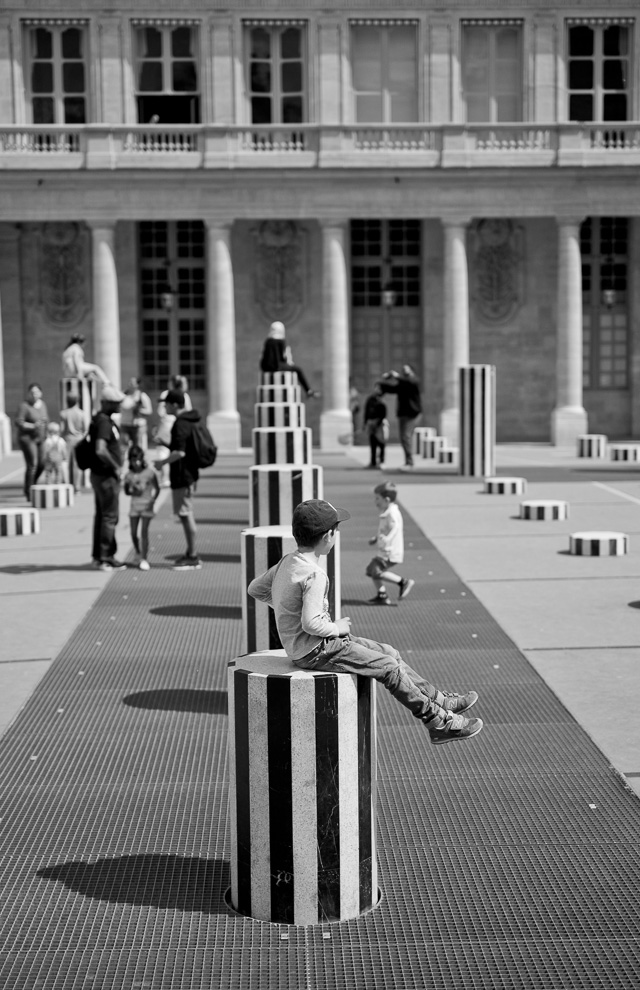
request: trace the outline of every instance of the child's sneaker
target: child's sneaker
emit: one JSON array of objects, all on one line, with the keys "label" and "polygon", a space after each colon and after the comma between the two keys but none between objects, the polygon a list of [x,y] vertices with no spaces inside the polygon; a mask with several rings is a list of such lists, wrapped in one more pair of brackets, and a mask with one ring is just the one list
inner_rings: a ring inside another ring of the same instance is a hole
[{"label": "child's sneaker", "polygon": [[138,568],[142,571],[146,571],[150,570],[150,566],[147,560],[145,559],[140,559],[138,563]]},{"label": "child's sneaker", "polygon": [[[440,745],[459,740],[465,740],[479,733],[483,727],[483,721],[478,718],[467,719],[451,712],[447,712],[447,717],[443,724],[435,727],[425,721],[429,729],[431,744]],[[436,720],[431,718],[430,723]]]},{"label": "child's sneaker", "polygon": [[463,695],[458,694],[454,692],[438,691],[434,700],[436,704],[447,711],[450,711],[456,714],[460,714],[473,706],[479,698],[475,691],[470,691]]},{"label": "child's sneaker", "polygon": [[186,554],[177,559],[173,567],[174,570],[196,570],[201,568],[201,563],[200,558],[196,555],[191,556]]},{"label": "child's sneaker", "polygon": [[399,599],[403,599],[407,597],[415,584],[415,580],[411,579],[401,579],[399,587]]},{"label": "child's sneaker", "polygon": [[390,605],[391,603],[389,597],[387,593],[380,593],[373,597],[374,598],[369,599],[369,603],[376,605]]}]

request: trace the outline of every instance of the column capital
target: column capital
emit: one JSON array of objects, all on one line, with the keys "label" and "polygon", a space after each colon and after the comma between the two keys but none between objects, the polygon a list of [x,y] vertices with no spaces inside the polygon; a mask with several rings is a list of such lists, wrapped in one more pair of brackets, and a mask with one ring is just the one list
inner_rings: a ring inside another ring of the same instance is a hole
[{"label": "column capital", "polygon": [[576,215],[572,216],[556,216],[556,222],[559,227],[578,227],[587,219],[586,215],[579,216]]},{"label": "column capital", "polygon": [[207,231],[215,229],[224,229],[231,230],[235,222],[235,218],[225,217],[204,217],[203,222]]},{"label": "column capital", "polygon": [[322,229],[331,229],[348,230],[350,221],[337,218],[326,218],[317,218],[318,223]]},{"label": "column capital", "polygon": [[466,213],[448,213],[439,217],[443,227],[468,227],[473,221],[473,216]]},{"label": "column capital", "polygon": [[102,229],[115,231],[118,220],[109,218],[99,219],[95,218],[87,219],[85,218],[84,223],[93,231]]}]

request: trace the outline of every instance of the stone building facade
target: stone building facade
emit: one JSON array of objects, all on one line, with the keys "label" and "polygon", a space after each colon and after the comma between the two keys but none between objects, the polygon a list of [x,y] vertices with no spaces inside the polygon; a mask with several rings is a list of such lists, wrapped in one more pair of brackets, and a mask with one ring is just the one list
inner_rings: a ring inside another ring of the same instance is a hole
[{"label": "stone building facade", "polygon": [[587,430],[622,439],[640,434],[640,281],[636,275],[640,244],[639,23],[635,4],[509,2],[406,5],[395,2],[210,3],[206,6],[157,0],[133,4],[36,0],[0,11],[0,413],[7,447],[7,425],[31,381],[41,382],[52,414],[57,412],[61,352],[73,332],[85,333],[87,353],[117,384],[138,373],[154,399],[171,373],[182,373],[223,450],[249,444],[261,346],[271,320],[286,322],[288,343],[322,399],[308,402],[308,421],[322,447],[330,450],[350,427],[349,381],[365,396],[377,374],[409,361],[424,383],[425,421],[453,439],[458,425],[457,367],[471,362],[496,364],[499,440],[568,443]]}]

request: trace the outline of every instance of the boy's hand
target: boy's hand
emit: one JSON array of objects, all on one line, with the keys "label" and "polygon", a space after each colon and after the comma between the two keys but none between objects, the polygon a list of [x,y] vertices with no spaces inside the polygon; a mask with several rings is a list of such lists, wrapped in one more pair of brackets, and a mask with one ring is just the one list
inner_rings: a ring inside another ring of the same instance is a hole
[{"label": "boy's hand", "polygon": [[368,540],[369,545],[373,545],[377,542],[377,538],[375,535]]},{"label": "boy's hand", "polygon": [[336,622],[338,630],[339,636],[346,636],[350,634],[351,622],[350,617],[344,617]]}]

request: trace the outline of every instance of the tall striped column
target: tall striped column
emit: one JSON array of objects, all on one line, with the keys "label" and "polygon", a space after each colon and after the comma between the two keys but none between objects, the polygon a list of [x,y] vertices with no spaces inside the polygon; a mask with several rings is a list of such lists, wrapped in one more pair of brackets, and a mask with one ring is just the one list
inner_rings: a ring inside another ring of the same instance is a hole
[{"label": "tall striped column", "polygon": [[312,432],[310,428],[261,428],[252,429],[252,439],[255,464],[310,464],[312,460]]},{"label": "tall striped column", "polygon": [[485,477],[494,473],[495,467],[496,414],[495,407],[495,367],[491,365],[470,365],[459,368],[460,398],[460,428],[459,451],[460,460],[459,473],[464,476]]},{"label": "tall striped column", "polygon": [[323,499],[323,468],[317,465],[258,465],[250,468],[250,478],[249,495],[250,509],[249,516],[251,526],[263,526],[289,524],[295,507],[301,502],[310,499]]},{"label": "tall striped column", "polygon": [[306,408],[303,403],[281,402],[259,402],[254,405],[254,423],[256,428],[282,427],[289,428],[306,428]]},{"label": "tall striped column", "polygon": [[60,409],[68,409],[68,399],[73,395],[78,399],[78,407],[82,410],[87,428],[91,420],[93,409],[99,405],[98,399],[101,388],[100,384],[94,380],[82,380],[75,378],[61,378],[60,383]]},{"label": "tall striped column", "polygon": [[413,429],[412,440],[412,451],[415,456],[422,456],[422,442],[424,438],[432,438],[437,436],[437,430],[433,427],[417,427]]},{"label": "tall striped column", "polygon": [[[258,601],[248,594],[247,588],[252,580],[279,562],[285,554],[292,552],[297,548],[290,526],[279,526],[269,525],[244,530],[241,534],[241,554],[242,588],[243,652],[247,653],[261,650],[280,649],[282,645],[276,627],[273,609],[265,603]],[[341,618],[340,535],[338,531],[334,547],[328,555],[321,558],[320,565],[329,577],[329,611],[334,620]]]},{"label": "tall striped column", "polygon": [[261,403],[277,402],[298,403],[303,402],[302,387],[298,385],[259,385],[256,389],[256,402]]},{"label": "tall striped column", "polygon": [[295,667],[282,651],[242,656],[230,663],[228,675],[231,862],[231,904],[235,911],[258,920],[283,924],[310,925],[356,918],[374,907],[378,899],[376,844],[376,724],[375,681],[349,674],[306,671]]},{"label": "tall striped column", "polygon": [[278,371],[276,372],[261,372],[261,386],[283,386],[290,387],[299,385],[297,371]]}]

